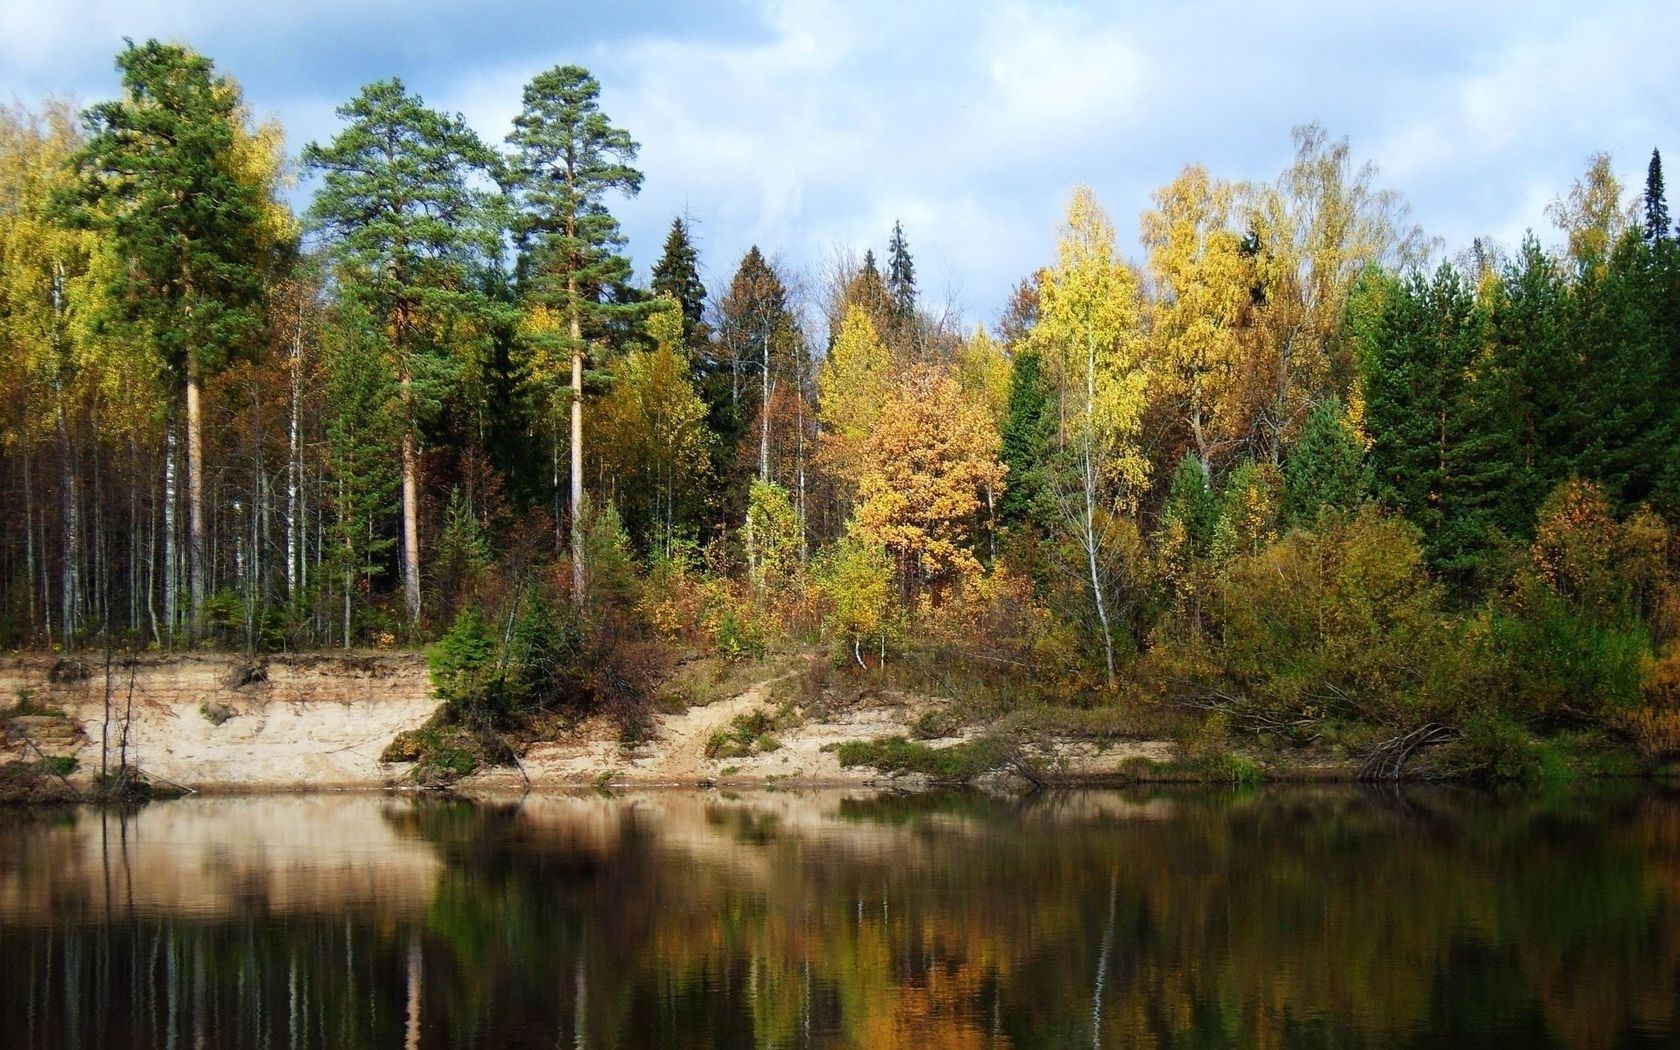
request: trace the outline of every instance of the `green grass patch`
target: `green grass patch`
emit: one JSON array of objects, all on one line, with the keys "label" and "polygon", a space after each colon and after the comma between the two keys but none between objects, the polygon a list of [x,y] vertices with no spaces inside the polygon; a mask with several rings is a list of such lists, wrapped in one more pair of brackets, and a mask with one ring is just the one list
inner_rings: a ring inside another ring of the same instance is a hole
[{"label": "green grass patch", "polygon": [[1008,748],[999,740],[990,736],[939,748],[903,737],[880,738],[868,741],[849,741],[839,744],[834,750],[842,767],[866,766],[890,774],[920,774],[937,781],[963,781],[1003,766],[1008,759]]}]

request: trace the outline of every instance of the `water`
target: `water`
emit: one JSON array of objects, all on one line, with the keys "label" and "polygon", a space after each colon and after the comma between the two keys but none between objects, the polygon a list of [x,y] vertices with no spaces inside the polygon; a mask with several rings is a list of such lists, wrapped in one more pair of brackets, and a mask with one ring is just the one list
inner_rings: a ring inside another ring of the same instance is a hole
[{"label": "water", "polygon": [[136,812],[0,812],[0,1044],[22,1047],[775,1047],[1392,1046],[1399,1045],[1624,1046],[1680,1043],[1680,793],[1624,787],[1504,798],[1464,791],[1273,788],[1251,791],[1079,792],[1008,801],[966,794],[690,793],[531,798],[520,804],[482,805],[372,796],[188,799]]}]

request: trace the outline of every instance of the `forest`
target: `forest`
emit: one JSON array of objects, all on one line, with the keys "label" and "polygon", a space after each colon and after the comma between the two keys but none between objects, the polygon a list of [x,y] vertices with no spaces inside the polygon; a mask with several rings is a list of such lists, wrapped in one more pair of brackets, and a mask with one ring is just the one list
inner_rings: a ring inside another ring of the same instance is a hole
[{"label": "forest", "polygon": [[[0,109],[0,639],[20,650],[279,650],[428,646],[440,695],[463,722],[603,709],[632,737],[645,731],[665,674],[687,653],[746,659],[793,648],[827,651],[832,671],[1010,706],[1194,711],[1204,736],[1352,743],[1378,773],[1441,741],[1478,775],[1523,775],[1552,761],[1547,740],[1610,741],[1655,764],[1680,755],[1680,252],[1654,149],[1643,188],[1624,188],[1601,153],[1550,207],[1559,243],[1441,245],[1412,224],[1405,201],[1323,126],[1298,127],[1291,162],[1270,181],[1230,181],[1192,163],[1144,202],[1135,257],[1089,189],[1073,189],[1052,260],[1021,260],[1023,278],[996,323],[972,329],[922,301],[907,230],[817,273],[788,272],[768,244],[716,267],[730,279],[706,288],[688,217],[676,217],[644,288],[611,209],[641,189],[637,140],[601,110],[599,82],[575,65],[535,75],[503,140],[490,143],[395,79],[369,84],[339,108],[337,134],[292,153],[280,127],[255,120],[236,82],[187,46],[147,41],[117,55],[123,96],[80,109],[59,100]],[[300,214],[287,201],[300,178],[315,190]]]}]

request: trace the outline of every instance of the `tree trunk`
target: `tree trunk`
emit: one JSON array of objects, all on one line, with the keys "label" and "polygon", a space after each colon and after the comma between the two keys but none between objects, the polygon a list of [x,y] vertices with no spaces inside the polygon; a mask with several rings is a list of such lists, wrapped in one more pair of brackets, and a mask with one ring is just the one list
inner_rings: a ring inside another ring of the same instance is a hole
[{"label": "tree trunk", "polygon": [[189,351],[187,365],[186,403],[187,409],[187,467],[189,523],[188,557],[190,636],[196,640],[202,627],[202,616],[207,580],[206,542],[203,492],[202,401],[202,382],[196,362]]},{"label": "tree trunk", "polygon": [[63,530],[63,554],[60,591],[62,631],[67,648],[73,644],[80,614],[82,583],[78,569],[81,546],[80,511],[77,498],[77,474],[66,416],[61,401],[55,414],[60,446],[62,524]]},{"label": "tree trunk", "polygon": [[418,535],[418,466],[412,400],[412,379],[405,368],[401,380],[402,400],[406,417],[401,446],[402,474],[402,570],[406,608],[411,629],[418,624],[421,607]]},{"label": "tree trunk", "polygon": [[768,332],[762,334],[762,388],[760,412],[760,437],[759,474],[760,480],[769,481],[769,422],[771,385],[770,380],[770,356]]},{"label": "tree trunk", "polygon": [[178,598],[179,558],[177,524],[177,508],[178,490],[176,470],[176,437],[175,422],[172,417],[166,425],[166,435],[163,488],[164,572],[163,594],[168,646],[172,649],[175,631],[178,624]]},{"label": "tree trunk", "polygon": [[580,314],[577,301],[576,275],[568,275],[568,297],[570,304],[569,330],[572,343],[571,372],[571,408],[570,487],[572,583],[574,604],[582,605],[585,597],[586,583],[583,543],[583,352]]}]

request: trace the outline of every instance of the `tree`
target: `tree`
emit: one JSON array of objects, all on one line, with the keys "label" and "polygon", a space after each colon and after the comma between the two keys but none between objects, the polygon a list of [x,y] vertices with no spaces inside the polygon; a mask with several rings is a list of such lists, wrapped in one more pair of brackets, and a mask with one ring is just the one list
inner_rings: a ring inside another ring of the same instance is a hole
[{"label": "tree", "polygon": [[1040,353],[1028,345],[1017,351],[1013,359],[1006,415],[1001,427],[1001,459],[1007,469],[1006,485],[998,509],[999,519],[1006,525],[1020,525],[1041,511],[1045,466],[1057,426],[1053,388],[1045,374]]},{"label": "tree", "polygon": [[1502,424],[1503,409],[1497,371],[1486,362],[1487,313],[1452,264],[1442,263],[1431,280],[1416,272],[1388,294],[1379,321],[1360,338],[1366,342],[1365,417],[1371,440],[1370,455],[1377,494],[1421,528],[1432,564],[1467,581],[1482,565],[1492,541],[1499,510],[1516,478],[1516,455],[1509,427]]},{"label": "tree", "polygon": [[1231,184],[1211,179],[1200,166],[1189,166],[1171,183],[1154,193],[1155,208],[1143,214],[1140,224],[1156,293],[1149,303],[1150,350],[1160,399],[1170,404],[1177,423],[1183,427],[1205,473],[1212,478],[1216,460],[1245,437],[1252,422],[1252,369],[1245,357],[1253,342],[1244,339],[1239,328],[1250,305],[1254,277],[1252,257],[1242,252],[1242,238],[1229,226],[1236,193]]},{"label": "tree", "polygon": [[1644,197],[1644,235],[1647,243],[1654,245],[1673,237],[1668,208],[1666,200],[1660,153],[1657,149],[1653,149],[1648,167]]},{"label": "tree", "polygon": [[864,446],[879,420],[893,387],[892,360],[868,314],[861,307],[850,308],[817,377],[819,417],[822,426],[820,456],[825,466],[846,483],[855,486],[866,467]]},{"label": "tree", "polygon": [[129,44],[117,57],[125,97],[90,107],[83,116],[90,137],[74,159],[83,184],[78,193],[78,217],[104,231],[126,265],[116,271],[114,297],[130,319],[144,325],[172,376],[183,385],[187,420],[188,558],[190,611],[195,633],[199,626],[209,577],[204,490],[202,403],[205,378],[254,345],[262,331],[265,279],[290,235],[284,210],[277,202],[278,163],[250,147],[238,86],[216,73],[210,60],[184,47],[151,40],[142,45]]},{"label": "tree", "polygon": [[1348,297],[1362,273],[1376,265],[1398,271],[1421,262],[1431,247],[1416,226],[1407,225],[1408,208],[1396,192],[1374,189],[1375,166],[1354,166],[1347,140],[1332,140],[1324,128],[1313,123],[1293,130],[1297,156],[1274,185],[1257,189],[1245,204],[1251,236],[1246,247],[1255,268],[1253,337],[1260,342],[1253,350],[1261,401],[1256,410],[1254,449],[1275,464],[1314,404],[1328,396],[1341,396],[1353,381],[1353,363],[1337,351]]},{"label": "tree", "polygon": [[1140,440],[1148,378],[1138,336],[1139,294],[1136,276],[1115,254],[1114,228],[1088,188],[1075,189],[1059,243],[1057,264],[1046,272],[1040,287],[1039,318],[1028,341],[1049,365],[1057,393],[1059,429],[1048,488],[1057,507],[1062,525],[1082,556],[1082,569],[1101,636],[1108,682],[1114,684],[1116,675],[1108,577],[1112,571],[1118,514],[1134,508],[1147,483],[1148,465]]},{"label": "tree", "polygon": [[914,266],[900,222],[895,221],[889,245],[886,287],[900,324],[907,324],[914,319],[917,295]]},{"label": "tree", "polygon": [[1294,523],[1310,527],[1323,509],[1352,510],[1370,489],[1370,479],[1364,461],[1363,437],[1340,404],[1326,400],[1313,409],[1283,465],[1285,507]]},{"label": "tree", "polygon": [[[643,175],[632,166],[640,149],[626,131],[613,126],[598,106],[599,84],[584,68],[567,65],[538,74],[523,90],[523,107],[507,140],[514,148],[511,177],[519,214],[515,229],[524,253],[520,263],[528,301],[562,316],[566,326],[563,334],[538,328],[541,337],[561,344],[570,357],[571,446],[570,451],[571,543],[574,602],[583,602],[586,582],[581,513],[583,498],[583,409],[586,336],[627,308],[604,301],[601,292],[628,279],[630,263],[620,251],[624,241],[605,201],[609,192],[632,196],[639,192]],[[558,388],[557,376],[538,379]]]},{"label": "tree", "polygon": [[861,537],[885,547],[896,559],[899,578],[909,589],[921,582],[937,585],[950,578],[970,578],[981,568],[973,552],[973,528],[984,495],[1001,487],[1005,468],[997,461],[998,434],[987,406],[966,397],[953,377],[921,364],[903,376],[860,445],[861,461],[854,527]]},{"label": "tree", "polygon": [[661,256],[651,270],[651,287],[655,295],[668,296],[679,305],[682,322],[682,347],[697,355],[704,349],[711,332],[705,320],[706,306],[706,290],[699,273],[697,251],[691,239],[687,223],[681,216],[673,219]]},{"label": "tree", "polygon": [[1579,275],[1586,275],[1607,265],[1612,250],[1630,224],[1629,212],[1622,204],[1622,188],[1612,169],[1610,156],[1605,152],[1591,155],[1587,172],[1574,183],[1567,197],[1556,198],[1547,208],[1547,214],[1566,236],[1567,252]]},{"label": "tree", "polygon": [[779,383],[802,384],[799,367],[801,334],[789,307],[787,288],[781,277],[754,244],[744,256],[719,304],[718,342],[724,365],[730,373],[730,399],[736,424],[735,435],[743,438],[748,421],[757,423],[757,479],[771,480],[773,454],[771,404]]},{"label": "tree", "polygon": [[[78,444],[71,434],[91,383],[97,341],[88,338],[97,314],[109,308],[94,263],[102,241],[96,233],[67,226],[56,212],[58,203],[74,189],[74,173],[69,163],[82,144],[72,109],[51,103],[38,115],[19,108],[0,109],[0,357],[6,369],[0,380],[18,399],[0,427],[0,444],[19,448],[25,463],[25,527],[31,541],[29,561],[33,562],[34,483],[27,473],[29,457],[49,434],[57,441],[60,536],[58,619],[66,645],[73,643],[84,609],[82,497],[78,480]],[[30,620],[45,625],[48,641],[53,638],[51,609],[41,610],[34,595],[38,578],[29,566]]]},{"label": "tree", "polygon": [[655,349],[632,351],[614,363],[612,386],[602,401],[593,425],[603,479],[611,479],[610,495],[645,550],[659,550],[670,557],[684,520],[692,520],[697,508],[700,486],[710,467],[709,436],[705,429],[706,407],[692,386],[688,361],[680,346],[683,319],[676,301],[661,298],[661,307],[649,319],[656,341]]},{"label": "tree", "polygon": [[408,622],[418,624],[421,612],[419,532],[419,428],[422,415],[433,406],[456,369],[449,352],[461,321],[487,310],[490,305],[472,276],[479,259],[495,250],[495,231],[488,225],[488,194],[473,181],[492,172],[497,159],[460,118],[431,110],[398,79],[374,82],[335,112],[347,125],[326,145],[311,143],[302,152],[303,163],[323,178],[308,217],[336,263],[340,290],[369,313],[384,342],[400,387],[402,499],[402,575]]},{"label": "tree", "polygon": [[851,530],[825,551],[817,565],[817,585],[830,609],[826,624],[848,643],[855,661],[862,669],[868,666],[861,655],[862,643],[876,640],[884,662],[887,635],[893,619],[894,607],[891,585],[892,565],[885,550]]}]

